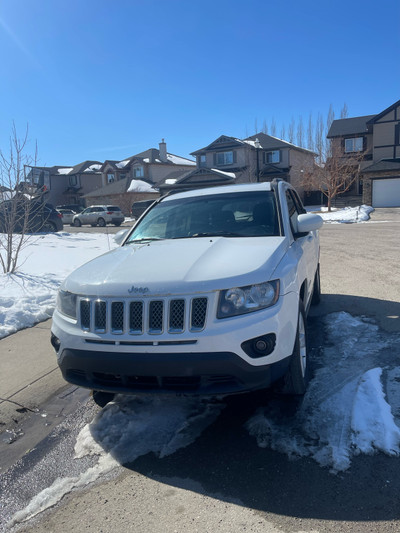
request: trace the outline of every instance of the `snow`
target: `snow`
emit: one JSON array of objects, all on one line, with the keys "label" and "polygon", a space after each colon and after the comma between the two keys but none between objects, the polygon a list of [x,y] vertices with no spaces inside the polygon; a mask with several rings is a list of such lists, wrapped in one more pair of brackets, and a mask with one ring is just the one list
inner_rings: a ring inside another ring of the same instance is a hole
[{"label": "snow", "polygon": [[59,168],[57,172],[58,172],[58,174],[62,175],[66,175],[73,170],[73,167],[69,167],[67,168]]},{"label": "snow", "polygon": [[52,234],[33,236],[21,251],[20,256],[20,267],[15,274],[0,274],[0,338],[35,324],[51,317],[54,309],[56,292],[59,285],[66,276],[80,265],[116,246],[112,237],[107,234],[99,234],[79,233],[71,234],[64,232]]},{"label": "snow", "polygon": [[167,156],[168,161],[172,162],[173,164],[182,165],[188,165],[195,166],[197,162],[171,154],[168,153]]},{"label": "snow", "polygon": [[143,180],[132,179],[132,180],[128,189],[127,188],[127,192],[156,192],[152,185],[146,182],[142,181]]},{"label": "snow", "polygon": [[[273,449],[293,459],[307,457],[334,473],[345,471],[351,467],[352,460],[356,455],[383,453],[392,456],[400,456],[400,365],[396,358],[399,335],[381,332],[373,320],[363,317],[354,317],[343,311],[323,317],[324,347],[316,354],[311,354],[313,376],[303,400],[295,409],[287,409],[287,400],[279,396],[274,396],[254,413],[244,426],[258,447]],[[195,441],[201,434],[220,414],[225,406],[202,399],[134,395],[117,397],[97,414],[93,421],[82,428],[75,445],[76,462],[91,455],[97,462],[74,477],[59,478],[49,487],[37,494],[26,507],[13,516],[11,525],[26,520],[58,502],[66,494],[75,488],[83,487],[116,468],[150,452],[161,458],[171,454]],[[0,338],[52,316],[57,287],[70,272],[83,263],[117,246],[108,234],[63,232],[54,234],[34,236],[21,252],[21,266],[16,274],[0,274]],[[360,216],[348,218],[348,210],[343,211],[337,220],[350,220],[360,223]]]},{"label": "snow", "polygon": [[100,170],[102,166],[102,164],[93,164],[85,169],[84,172],[95,172]]},{"label": "snow", "polygon": [[122,169],[120,168],[125,168],[125,166],[126,166],[130,163],[130,159],[125,160],[118,163],[116,163],[116,167]]},{"label": "snow", "polygon": [[328,207],[318,206],[307,206],[306,208],[307,212],[317,212],[323,219],[325,223],[356,223],[365,222],[370,219],[370,213],[374,211],[373,207],[365,205],[354,207],[346,207],[343,209],[332,208],[332,212],[328,212]]}]

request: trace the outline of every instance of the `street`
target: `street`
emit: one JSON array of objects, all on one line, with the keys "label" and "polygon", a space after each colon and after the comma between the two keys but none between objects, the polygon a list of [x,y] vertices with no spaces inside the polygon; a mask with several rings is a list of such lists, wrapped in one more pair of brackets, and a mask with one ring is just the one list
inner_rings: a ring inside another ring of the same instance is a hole
[{"label": "street", "polygon": [[[336,473],[316,462],[312,457],[294,458],[269,446],[261,447],[247,429],[248,422],[261,407],[270,411],[272,419],[292,420],[302,404],[283,397],[273,391],[256,393],[224,399],[223,405],[208,403],[189,404],[187,417],[177,421],[177,428],[183,426],[183,444],[174,446],[178,432],[167,439],[160,450],[155,445],[131,455],[132,459],[120,461],[117,453],[112,454],[117,466],[107,466],[97,475],[97,457],[81,451],[87,444],[79,432],[97,415],[93,428],[100,424],[101,410],[85,392],[63,384],[52,364],[43,370],[50,376],[46,382],[53,393],[41,406],[43,412],[50,413],[48,427],[41,425],[32,413],[18,413],[20,423],[32,440],[0,444],[4,464],[0,473],[0,531],[48,532],[71,531],[136,532],[212,532],[231,533],[235,531],[272,532],[392,532],[400,530],[400,460],[382,453],[352,457],[350,469]],[[376,210],[367,224],[326,224],[321,230],[321,268],[322,302],[309,314],[309,338],[315,370],[321,365],[323,351],[338,357],[327,332],[327,317],[342,312],[364,319],[364,338],[360,338],[354,328],[354,345],[365,343],[375,350],[373,363],[384,367],[400,356],[400,289],[399,252],[400,208]],[[31,504],[31,515],[49,496],[56,496],[47,510],[26,521],[10,519]],[[131,225],[127,223],[119,228],[64,227],[65,232],[107,232],[112,234]],[[127,414],[127,431],[134,412],[140,415],[140,403],[130,405],[120,400],[121,409],[113,415]],[[135,429],[132,435],[153,437],[154,426],[149,425],[143,435]],[[76,490],[63,489],[63,480],[75,479]],[[53,492],[37,501],[35,496],[51,485]],[[11,351],[14,342],[11,336],[1,341]],[[41,395],[41,387],[33,387],[25,392]],[[185,401],[177,401],[173,408],[186,409]],[[160,402],[160,409],[168,409],[168,402]],[[43,350],[53,355],[50,343]],[[139,444],[132,438],[132,450]],[[153,407],[143,399],[143,407]],[[161,453],[166,446],[171,452]],[[81,460],[73,459],[81,452]],[[297,434],[299,444],[303,435]]]}]

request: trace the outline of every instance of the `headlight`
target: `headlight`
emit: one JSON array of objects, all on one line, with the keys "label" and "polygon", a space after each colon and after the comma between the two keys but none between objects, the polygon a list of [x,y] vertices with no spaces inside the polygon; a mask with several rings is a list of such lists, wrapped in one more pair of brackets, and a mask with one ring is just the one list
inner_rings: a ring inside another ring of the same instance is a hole
[{"label": "headlight", "polygon": [[279,280],[276,280],[268,282],[244,287],[238,287],[221,291],[218,305],[217,318],[224,318],[243,314],[255,311],[269,307],[273,305],[277,302],[279,295]]},{"label": "headlight", "polygon": [[57,297],[57,308],[59,312],[75,319],[77,318],[76,303],[77,305],[77,295],[63,290],[59,290]]}]

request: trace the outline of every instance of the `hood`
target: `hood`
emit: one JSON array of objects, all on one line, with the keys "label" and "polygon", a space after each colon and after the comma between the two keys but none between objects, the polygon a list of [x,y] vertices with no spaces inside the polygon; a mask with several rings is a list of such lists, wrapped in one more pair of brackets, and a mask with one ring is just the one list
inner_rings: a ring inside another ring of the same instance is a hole
[{"label": "hood", "polygon": [[63,282],[63,289],[75,293],[91,296],[101,296],[122,297],[148,295],[157,296],[165,296],[173,294],[187,294],[225,289],[236,286],[242,286],[272,280],[273,273],[286,251],[287,241],[284,237],[262,237],[240,238],[209,237],[185,239],[156,241],[134,245],[125,245],[96,258],[77,269]]}]

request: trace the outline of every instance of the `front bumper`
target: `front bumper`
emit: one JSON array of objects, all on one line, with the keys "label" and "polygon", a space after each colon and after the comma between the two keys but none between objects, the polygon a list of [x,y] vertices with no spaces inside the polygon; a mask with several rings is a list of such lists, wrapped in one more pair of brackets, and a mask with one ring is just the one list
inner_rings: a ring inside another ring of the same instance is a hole
[{"label": "front bumper", "polygon": [[[56,310],[53,316],[52,342],[57,353],[58,363],[65,379],[69,382],[87,388],[106,391],[131,393],[139,391],[185,393],[205,395],[230,394],[265,388],[285,374],[294,345],[297,326],[298,303],[296,294],[290,293],[281,297],[276,305],[262,311],[220,320],[216,319],[215,307],[211,305],[205,329],[196,333],[188,331],[177,335],[168,334],[135,336],[124,334],[120,335],[100,334],[82,330],[74,321],[63,316]],[[242,349],[245,342],[267,334],[277,336],[274,348],[267,356],[251,357]]]},{"label": "front bumper", "polygon": [[257,367],[248,364],[235,354],[231,352],[203,353],[161,353],[157,354],[139,353],[128,354],[64,349],[60,357],[59,364],[65,380],[79,386],[92,389],[117,393],[147,392],[152,393],[179,393],[207,395],[234,394],[268,387],[286,373],[290,358],[286,358],[274,364]]}]

